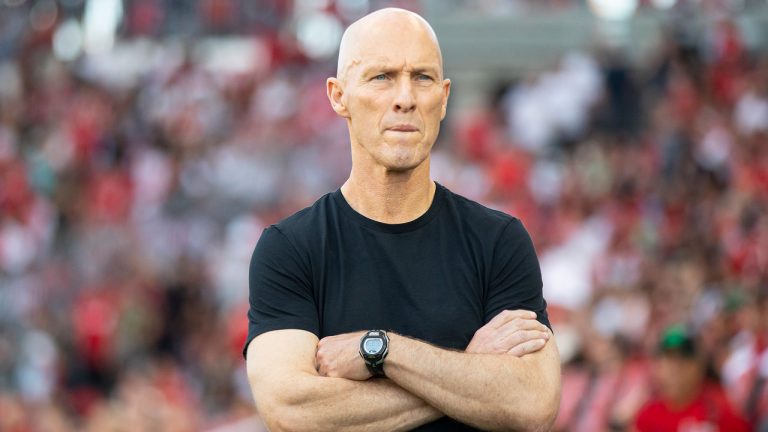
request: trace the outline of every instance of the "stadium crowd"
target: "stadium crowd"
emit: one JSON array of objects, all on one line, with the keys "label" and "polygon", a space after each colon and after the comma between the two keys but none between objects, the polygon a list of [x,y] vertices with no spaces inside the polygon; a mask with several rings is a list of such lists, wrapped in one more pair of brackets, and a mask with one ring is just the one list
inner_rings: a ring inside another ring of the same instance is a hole
[{"label": "stadium crowd", "polygon": [[[253,408],[240,350],[246,334],[247,270],[252,249],[265,226],[309,204],[345,180],[350,163],[345,124],[336,118],[325,97],[324,78],[334,73],[331,62],[311,62],[285,36],[269,38],[265,73],[220,77],[190,59],[154,68],[129,87],[112,87],[51,55],[51,30],[25,30],[14,53],[0,62],[0,431],[195,431],[252,418]],[[690,37],[684,27],[670,26],[654,57],[635,65],[608,49],[566,55],[557,66],[504,87],[482,107],[449,114],[433,154],[433,177],[449,189],[519,217],[533,236],[540,258],[552,323],[564,362],[563,399],[556,429],[578,431],[623,430],[645,426],[639,413],[669,405],[664,388],[706,388],[704,421],[735,430],[748,422],[753,430],[768,430],[768,163],[768,53],[746,45],[737,25],[724,20],[710,23],[707,38]],[[665,364],[666,358],[704,358],[706,368],[685,382],[680,363]],[[135,33],[153,14],[137,11]],[[279,7],[266,27],[282,21]],[[211,6],[214,18],[226,13]]]}]

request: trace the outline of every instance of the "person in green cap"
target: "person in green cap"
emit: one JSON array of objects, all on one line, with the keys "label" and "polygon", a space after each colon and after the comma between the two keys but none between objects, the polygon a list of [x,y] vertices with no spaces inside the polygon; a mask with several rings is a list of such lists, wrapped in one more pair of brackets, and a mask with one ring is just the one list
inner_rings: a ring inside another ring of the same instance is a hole
[{"label": "person in green cap", "polygon": [[750,425],[733,409],[718,381],[710,378],[707,372],[707,359],[698,346],[696,338],[685,326],[676,325],[666,329],[661,336],[652,366],[652,373],[655,389],[655,393],[638,412],[635,422],[635,430],[640,431],[668,432],[679,431],[724,431],[735,432],[751,430]]}]

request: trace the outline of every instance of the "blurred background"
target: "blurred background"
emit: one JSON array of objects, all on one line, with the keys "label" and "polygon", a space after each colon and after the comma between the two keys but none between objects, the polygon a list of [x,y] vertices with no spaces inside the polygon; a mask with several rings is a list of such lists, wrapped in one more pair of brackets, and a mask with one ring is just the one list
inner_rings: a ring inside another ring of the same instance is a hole
[{"label": "blurred background", "polygon": [[[421,0],[0,0],[0,431],[260,431],[240,354],[247,330],[248,262],[261,230],[340,186],[351,169],[346,125],[334,115],[326,99],[324,79],[335,74],[336,49],[344,27],[366,13],[388,5],[419,11],[436,29],[453,86],[448,115],[432,157],[433,177],[451,190],[521,218],[532,235],[540,257],[550,315],[564,362],[563,399],[556,430],[631,430],[647,406],[696,396],[704,381],[716,396],[706,398],[707,423],[723,426],[726,415],[748,422],[752,430],[768,430],[768,123],[768,0]],[[687,358],[700,360],[698,368],[684,369]]]}]

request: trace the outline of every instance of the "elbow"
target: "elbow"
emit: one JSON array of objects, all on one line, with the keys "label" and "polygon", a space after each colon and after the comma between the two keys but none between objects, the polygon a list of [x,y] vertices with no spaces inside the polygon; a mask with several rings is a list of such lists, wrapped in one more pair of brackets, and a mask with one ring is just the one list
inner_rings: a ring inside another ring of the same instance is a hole
[{"label": "elbow", "polygon": [[544,374],[538,381],[538,389],[531,392],[522,405],[528,407],[524,411],[524,422],[521,427],[514,429],[535,432],[550,431],[554,426],[560,407],[562,385],[560,371],[558,366],[557,373],[552,373]]},{"label": "elbow", "polygon": [[307,396],[310,392],[301,380],[282,379],[278,382],[271,380],[258,380],[254,378],[250,381],[257,412],[269,431],[274,432],[291,432],[316,431],[317,429],[311,420],[313,416],[309,409],[312,405]]},{"label": "elbow", "polygon": [[257,412],[269,431],[274,432],[299,432],[310,428],[301,422],[301,403],[298,399],[297,395],[291,392],[267,382],[256,383],[253,379],[251,384]]},{"label": "elbow", "polygon": [[284,404],[268,403],[264,407],[259,409],[259,414],[270,432],[301,432],[314,430],[309,423],[303,419],[298,410]]},{"label": "elbow", "polygon": [[550,431],[553,427],[555,421],[559,410],[560,400],[560,386],[558,385],[549,391],[543,393],[535,400],[530,402],[532,409],[529,411],[530,415],[527,420],[527,424],[523,430],[534,432]]},{"label": "elbow", "polygon": [[550,431],[554,424],[557,414],[557,409],[556,407],[553,409],[541,410],[541,412],[537,413],[529,419],[529,425],[524,430],[532,432],[541,432]]},{"label": "elbow", "polygon": [[284,394],[269,398],[261,404],[257,403],[258,412],[270,432],[317,432],[332,431],[337,432],[342,430],[336,425],[332,424],[327,420],[323,420],[323,413],[326,409],[323,404],[311,401],[305,396],[310,392],[297,392],[292,394]]},{"label": "elbow", "polygon": [[337,432],[351,430],[346,427],[342,428],[337,425],[323,424],[318,422],[312,415],[297,408],[280,408],[271,412],[267,415],[262,415],[262,419],[270,432],[317,432],[330,431]]},{"label": "elbow", "polygon": [[500,430],[507,430],[533,432],[538,432],[549,431],[552,429],[558,413],[560,400],[560,392],[558,387],[557,391],[547,392],[544,394],[540,394],[526,401],[518,401],[506,404],[507,408],[504,413],[504,427]]},{"label": "elbow", "polygon": [[552,430],[557,413],[557,410],[532,409],[522,412],[518,409],[513,412],[508,412],[504,413],[503,426],[496,430],[503,431],[541,432]]}]

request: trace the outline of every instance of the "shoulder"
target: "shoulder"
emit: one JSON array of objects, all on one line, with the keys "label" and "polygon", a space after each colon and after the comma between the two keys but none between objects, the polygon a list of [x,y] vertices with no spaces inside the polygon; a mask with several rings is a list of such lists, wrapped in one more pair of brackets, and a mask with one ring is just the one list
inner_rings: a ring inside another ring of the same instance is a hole
[{"label": "shoulder", "polygon": [[499,210],[497,210],[453,192],[443,186],[439,186],[444,190],[446,205],[449,211],[454,213],[465,223],[480,228],[485,232],[494,236],[505,234],[519,235],[524,233],[527,235],[521,221],[516,217]]},{"label": "shoulder", "polygon": [[265,228],[256,246],[256,252],[262,251],[267,254],[274,254],[280,251],[287,253],[298,254],[302,256],[307,252],[307,248],[316,240],[318,235],[321,231],[320,227],[324,220],[328,220],[329,208],[332,204],[332,192],[322,196],[310,206],[300,210],[293,214]]},{"label": "shoulder", "polygon": [[269,228],[274,228],[286,235],[298,234],[302,234],[308,231],[316,230],[319,222],[328,217],[329,208],[333,203],[333,193],[327,193],[321,197],[310,206],[298,211],[291,215],[270,226]]}]

